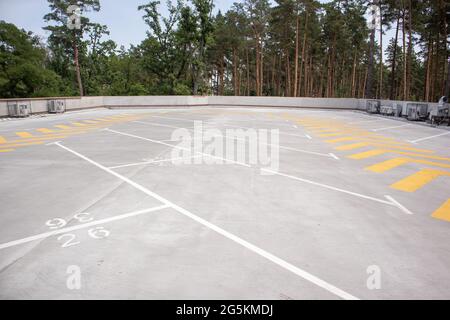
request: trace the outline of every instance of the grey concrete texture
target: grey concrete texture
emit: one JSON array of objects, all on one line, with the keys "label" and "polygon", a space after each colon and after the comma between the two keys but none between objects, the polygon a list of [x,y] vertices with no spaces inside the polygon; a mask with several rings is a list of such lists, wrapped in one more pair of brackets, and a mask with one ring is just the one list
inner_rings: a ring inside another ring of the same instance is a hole
[{"label": "grey concrete texture", "polygon": [[[125,135],[99,129],[61,139],[61,145],[107,168],[152,160],[171,159],[174,142],[169,140],[175,128],[192,128],[194,121],[202,121],[206,128],[215,128],[223,132],[231,128],[280,129],[280,175],[261,175],[260,166],[191,164],[153,163],[110,169],[137,184],[132,185],[55,144],[21,147],[12,152],[0,153],[0,245],[49,231],[45,221],[58,217],[67,220],[69,227],[79,225],[73,215],[87,212],[97,221],[162,205],[160,199],[150,196],[136,186],[141,186],[176,205],[168,208],[99,224],[111,233],[105,239],[94,239],[88,235],[89,227],[67,232],[76,236],[77,245],[61,247],[67,239],[58,240],[56,235],[0,249],[0,299],[341,299],[337,290],[325,290],[318,281],[305,278],[288,270],[285,265],[276,263],[193,218],[181,213],[180,208],[355,297],[362,299],[450,299],[450,259],[449,222],[432,218],[431,214],[450,197],[450,177],[442,177],[413,193],[405,193],[388,186],[427,166],[412,162],[383,174],[366,171],[365,167],[396,157],[390,154],[357,161],[346,157],[350,154],[372,150],[368,147],[351,151],[340,151],[294,119],[314,121],[330,128],[345,125],[368,131],[382,129],[383,136],[402,142],[421,139],[447,132],[414,124],[402,128],[385,129],[403,125],[401,121],[350,111],[282,109],[278,108],[191,108],[171,109],[90,110],[49,117],[0,123],[0,136],[10,138],[18,131],[32,132],[40,128],[115,115],[137,115],[139,120],[111,124],[108,128]],[[450,157],[450,134],[417,142],[413,147],[428,149],[436,155]],[[72,291],[67,286],[67,266],[77,265],[81,271],[81,289]],[[367,267],[377,265],[381,272],[381,288],[371,291],[367,286]],[[386,200],[384,195],[389,195],[414,214],[410,215],[397,207],[373,199]]]}]

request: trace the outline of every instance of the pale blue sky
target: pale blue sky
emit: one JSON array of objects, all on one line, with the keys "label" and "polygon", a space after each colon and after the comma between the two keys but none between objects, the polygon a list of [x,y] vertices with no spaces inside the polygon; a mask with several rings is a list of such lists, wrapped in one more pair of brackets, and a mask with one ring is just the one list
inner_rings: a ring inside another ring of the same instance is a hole
[{"label": "pale blue sky", "polygon": [[[147,28],[142,19],[142,12],[138,12],[137,7],[148,2],[147,0],[100,0],[101,6],[101,11],[97,13],[89,14],[93,21],[107,25],[111,33],[110,37],[120,45],[139,44],[145,37]],[[49,11],[47,0],[0,0],[0,20],[4,20],[8,22],[13,23],[19,27],[32,32],[46,38],[47,34],[42,28],[45,24],[42,17]],[[231,7],[233,3],[240,0],[215,0],[215,4],[216,10],[226,11]],[[163,0],[162,3],[167,2]]]},{"label": "pale blue sky", "polygon": [[[148,2],[148,0],[100,0],[101,6],[101,11],[89,15],[92,20],[99,23],[107,25],[111,34],[110,38],[116,42],[119,46],[124,44],[127,48],[131,44],[138,45],[146,36],[146,32],[148,28],[142,19],[142,13],[137,10],[138,6]],[[48,33],[41,28],[45,26],[43,17],[49,10],[47,0],[0,0],[0,20],[4,20],[8,22],[13,23],[19,27],[32,32],[46,39]],[[215,10],[227,11],[231,7],[234,2],[239,2],[242,0],[214,0],[215,4]],[[328,2],[331,0],[320,0],[322,3]],[[391,35],[392,31],[387,33],[389,38]],[[164,4],[167,0],[159,0]],[[384,48],[387,44],[386,40]]]}]

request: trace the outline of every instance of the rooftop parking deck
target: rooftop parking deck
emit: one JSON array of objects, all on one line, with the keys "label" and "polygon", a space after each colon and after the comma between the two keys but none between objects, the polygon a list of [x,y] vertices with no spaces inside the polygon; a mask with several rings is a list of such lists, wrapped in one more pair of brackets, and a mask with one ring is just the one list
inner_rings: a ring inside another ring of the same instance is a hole
[{"label": "rooftop parking deck", "polygon": [[[0,299],[108,299],[112,298],[161,299],[450,299],[450,131],[349,110],[315,110],[280,108],[191,107],[187,108],[119,109],[98,109],[53,116],[0,123]],[[195,130],[200,127],[227,142],[227,129],[278,129],[279,141],[265,141],[266,146],[279,150],[276,167],[232,159],[196,148],[186,156],[186,147],[173,139],[174,131],[191,133],[195,148]],[[72,290],[68,284],[70,266],[79,267],[82,288]],[[373,290],[367,283],[373,269],[380,270],[380,288]]]}]

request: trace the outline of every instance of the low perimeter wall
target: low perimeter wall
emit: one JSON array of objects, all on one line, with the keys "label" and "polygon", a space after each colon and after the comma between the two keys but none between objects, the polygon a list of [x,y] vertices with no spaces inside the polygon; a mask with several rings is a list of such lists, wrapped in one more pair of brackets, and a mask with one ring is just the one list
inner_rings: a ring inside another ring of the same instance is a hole
[{"label": "low perimeter wall", "polygon": [[[95,97],[69,98],[65,97],[26,99],[0,99],[0,117],[8,116],[7,103],[13,101],[29,101],[31,106],[32,113],[46,113],[48,100],[66,100],[66,110],[77,110],[102,107],[120,108],[129,107],[171,107],[204,106],[216,107],[224,106],[247,107],[274,107],[307,108],[365,110],[367,100],[363,99],[329,98],[295,98],[273,97],[209,96],[101,96]],[[382,100],[382,104],[392,105],[393,101]]]}]

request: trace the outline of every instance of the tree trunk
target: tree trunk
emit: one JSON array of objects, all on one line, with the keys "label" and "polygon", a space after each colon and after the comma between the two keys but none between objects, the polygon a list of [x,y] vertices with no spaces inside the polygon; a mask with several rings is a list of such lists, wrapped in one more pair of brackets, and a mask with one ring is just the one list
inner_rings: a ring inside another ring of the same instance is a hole
[{"label": "tree trunk", "polygon": [[373,97],[372,90],[373,83],[374,57],[375,35],[376,25],[375,27],[376,21],[375,14],[373,14],[372,25],[373,23],[373,28],[371,32],[369,50],[369,58],[367,72],[367,79],[365,83],[365,98],[370,99],[374,98]]},{"label": "tree trunk", "polygon": [[407,85],[406,90],[407,98],[409,99],[411,94],[412,74],[412,53],[413,49],[412,28],[412,0],[409,0],[409,12],[408,19],[409,23],[408,38],[409,36],[408,45],[408,54],[407,77],[406,81]]},{"label": "tree trunk", "polygon": [[379,99],[382,99],[383,95],[383,65],[384,67],[383,60],[383,28],[382,11],[381,13],[382,8],[381,1],[379,2],[380,18],[380,38],[379,36],[380,42],[380,68],[379,87]]},{"label": "tree trunk", "polygon": [[397,21],[395,37],[394,44],[394,50],[392,63],[391,78],[390,97],[391,100],[395,100],[394,93],[395,95],[396,80],[395,82],[396,70],[397,50],[398,39],[399,29],[400,15],[397,16]]},{"label": "tree trunk", "polygon": [[246,63],[247,73],[247,87],[246,85],[247,92],[247,96],[250,96],[250,71],[249,66],[250,68],[249,60],[249,56],[248,47],[246,50],[246,59],[247,65]]},{"label": "tree trunk", "polygon": [[289,53],[289,49],[285,49],[285,56],[286,54],[285,60],[286,58],[285,63],[286,77],[285,82],[286,80],[285,87],[285,96],[288,97],[291,95],[291,81],[290,64]]},{"label": "tree trunk", "polygon": [[234,91],[234,95],[237,96],[239,95],[238,82],[238,72],[237,59],[236,48],[233,48],[233,81]]},{"label": "tree trunk", "polygon": [[357,54],[357,50],[355,50],[354,55],[353,67],[352,72],[352,77],[351,90],[351,94],[352,98],[355,98],[356,90],[356,72]]},{"label": "tree trunk", "polygon": [[79,53],[77,44],[76,40],[73,41],[74,57],[74,61],[76,72],[77,81],[79,92],[80,97],[82,97],[84,92],[82,83],[80,67],[79,62]]},{"label": "tree trunk", "polygon": [[298,78],[298,64],[299,44],[299,17],[297,13],[296,22],[296,30],[295,49],[295,58],[294,79],[294,87],[292,96],[295,97],[297,96]]},{"label": "tree trunk", "polygon": [[309,16],[308,11],[306,13],[305,26],[303,42],[302,49],[302,53],[300,69],[299,83],[298,90],[298,96],[301,96],[302,80],[303,67],[305,56],[306,45],[307,39],[307,32]]},{"label": "tree trunk", "polygon": [[403,44],[403,100],[408,100],[407,93],[407,62],[406,41],[406,13],[405,0],[402,0],[403,15],[402,22],[402,30],[403,40],[402,38]]}]

